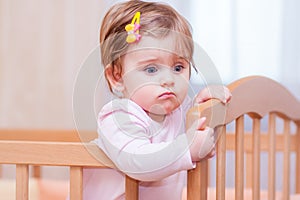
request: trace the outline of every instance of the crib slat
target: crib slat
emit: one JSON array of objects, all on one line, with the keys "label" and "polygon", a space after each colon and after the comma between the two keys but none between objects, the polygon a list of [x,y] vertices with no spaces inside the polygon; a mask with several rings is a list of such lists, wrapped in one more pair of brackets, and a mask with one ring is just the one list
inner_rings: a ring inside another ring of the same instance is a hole
[{"label": "crib slat", "polygon": [[[245,187],[248,188],[252,188],[253,178],[253,152],[252,154],[250,153],[245,153],[245,160],[246,164],[245,167],[246,171],[245,176],[246,180]],[[246,140],[245,142],[247,142]],[[245,150],[245,147],[244,148]]]},{"label": "crib slat", "polygon": [[225,174],[226,166],[226,128],[225,126],[221,127],[222,131],[222,132],[220,136],[217,145],[217,168],[216,190],[216,199],[219,200],[224,200],[225,198],[225,182],[226,178]]},{"label": "crib slat", "polygon": [[236,158],[235,169],[235,199],[242,200],[243,200],[244,196],[243,194],[244,192],[244,116],[242,115],[236,119],[236,149],[235,154]]},{"label": "crib slat", "polygon": [[202,161],[197,163],[195,168],[188,171],[187,193],[187,200],[196,200],[201,199],[205,200],[207,199],[208,175],[207,173],[208,169],[208,161],[206,160],[202,160]]},{"label": "crib slat", "polygon": [[16,199],[19,200],[28,200],[29,196],[28,190],[29,188],[29,166],[24,164],[20,164],[16,165]]},{"label": "crib slat", "polygon": [[33,166],[32,170],[33,168],[33,177],[36,178],[40,178],[41,176],[41,167],[39,166]]},{"label": "crib slat", "polygon": [[[298,148],[296,150],[296,177],[300,177],[300,149],[298,145]],[[296,193],[300,193],[300,178],[296,178]],[[300,124],[297,124],[296,141],[300,141]]]},{"label": "crib slat", "polygon": [[283,194],[282,198],[286,200],[289,200],[290,181],[290,148],[289,150],[290,144],[290,120],[286,119],[284,121],[284,150],[283,155],[284,153],[283,171]]},{"label": "crib slat", "polygon": [[275,169],[275,157],[276,135],[276,131],[275,127],[276,124],[275,119],[276,121],[275,113],[270,113],[269,116],[269,129],[268,134],[269,138],[269,142],[268,169],[268,199],[270,200],[274,200],[275,198],[275,179],[276,181],[275,174],[276,176]]},{"label": "crib slat", "polygon": [[82,181],[83,169],[82,167],[72,166],[70,168],[70,200],[82,200]]},{"label": "crib slat", "polygon": [[253,172],[252,191],[252,199],[255,200],[259,200],[260,198],[260,121],[258,118],[254,118],[253,121],[253,144],[252,142],[253,150],[253,160],[252,158],[253,163],[252,166],[253,164],[252,170],[253,168],[252,174]]},{"label": "crib slat", "polygon": [[126,200],[138,200],[139,194],[139,184],[138,180],[136,180],[128,176],[126,176],[125,183],[125,189],[126,187],[125,192]]}]

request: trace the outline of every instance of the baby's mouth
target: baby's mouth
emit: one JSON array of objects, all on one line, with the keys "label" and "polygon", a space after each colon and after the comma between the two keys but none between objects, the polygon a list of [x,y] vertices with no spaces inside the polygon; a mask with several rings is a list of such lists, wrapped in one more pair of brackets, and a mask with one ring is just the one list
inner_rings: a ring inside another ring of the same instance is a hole
[{"label": "baby's mouth", "polygon": [[176,97],[175,93],[171,92],[165,92],[161,94],[160,94],[158,98],[161,99],[173,98]]}]

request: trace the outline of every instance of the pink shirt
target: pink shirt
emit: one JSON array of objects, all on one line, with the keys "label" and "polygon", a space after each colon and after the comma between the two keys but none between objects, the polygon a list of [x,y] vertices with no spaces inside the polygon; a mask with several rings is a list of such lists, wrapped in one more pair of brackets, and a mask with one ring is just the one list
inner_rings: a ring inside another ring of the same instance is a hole
[{"label": "pink shirt", "polygon": [[151,199],[160,200],[173,199],[181,199],[182,190],[186,183],[186,170],[193,168],[193,164],[191,158],[188,144],[184,129],[185,118],[186,112],[190,105],[190,100],[187,98],[180,107],[165,117],[165,120],[161,123],[155,122],[148,116],[144,110],[132,101],[127,99],[115,99],[104,106],[100,112],[98,118],[98,133],[99,137],[94,141],[107,155],[122,172],[112,169],[84,169],[83,190],[84,200],[97,200],[101,199],[105,200],[114,199],[125,199],[125,180],[123,172],[132,177],[141,181],[139,189],[139,199],[146,200]]}]

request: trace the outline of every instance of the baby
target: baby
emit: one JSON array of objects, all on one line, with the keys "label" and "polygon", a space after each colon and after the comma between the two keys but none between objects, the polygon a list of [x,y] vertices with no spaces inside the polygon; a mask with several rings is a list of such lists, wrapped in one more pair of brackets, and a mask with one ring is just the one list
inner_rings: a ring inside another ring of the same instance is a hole
[{"label": "baby", "polygon": [[228,101],[231,95],[228,89],[222,86],[222,96],[217,93],[212,94],[208,86],[196,95],[193,103],[188,95],[189,81],[193,67],[193,53],[194,47],[189,23],[175,10],[170,6],[160,3],[133,0],[119,3],[110,8],[103,20],[100,32],[101,54],[106,79],[111,92],[118,97],[105,105],[101,110],[98,116],[98,138],[94,141],[114,163],[118,169],[101,169],[85,168],[83,174],[83,200],[94,200],[125,199],[125,174],[139,180],[139,199],[172,200],[181,199],[183,189],[186,184],[186,171],[193,168],[195,162],[213,155],[215,141],[213,129],[205,126],[205,118],[200,118],[185,132],[185,116],[188,109],[195,103],[201,103],[212,98],[219,98],[223,101]]}]

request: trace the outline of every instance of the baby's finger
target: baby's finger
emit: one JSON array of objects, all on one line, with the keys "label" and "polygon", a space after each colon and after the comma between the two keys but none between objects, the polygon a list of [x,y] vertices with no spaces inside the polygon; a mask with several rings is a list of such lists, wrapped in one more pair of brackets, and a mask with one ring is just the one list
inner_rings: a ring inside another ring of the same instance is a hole
[{"label": "baby's finger", "polygon": [[208,159],[214,157],[216,153],[215,146],[208,154],[204,159]]},{"label": "baby's finger", "polygon": [[223,102],[225,103],[229,102],[232,96],[231,92],[230,91],[227,87],[224,87],[224,98]]},{"label": "baby's finger", "polygon": [[200,130],[204,130],[206,126],[206,122],[205,124],[206,119],[207,118],[203,117],[202,118],[195,120],[189,128],[188,127],[187,133],[191,133],[192,135],[196,132],[194,131]]},{"label": "baby's finger", "polygon": [[206,117],[203,117],[199,119],[198,122],[197,130],[204,130],[206,126]]},{"label": "baby's finger", "polygon": [[218,99],[224,103],[226,103],[230,100],[231,96],[231,92],[230,91],[227,87],[221,86],[220,86],[215,90],[214,94],[214,98]]},{"label": "baby's finger", "polygon": [[213,97],[210,96],[212,95],[207,96],[203,96],[199,94],[195,99],[195,105],[205,102]]}]

